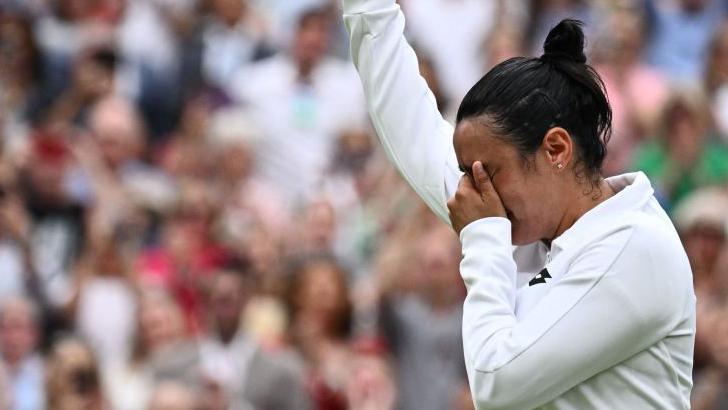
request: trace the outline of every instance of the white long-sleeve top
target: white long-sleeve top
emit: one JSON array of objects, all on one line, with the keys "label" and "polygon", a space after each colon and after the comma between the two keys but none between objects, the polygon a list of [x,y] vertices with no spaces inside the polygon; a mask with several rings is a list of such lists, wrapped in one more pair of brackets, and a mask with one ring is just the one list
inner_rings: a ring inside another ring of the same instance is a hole
[{"label": "white long-sleeve top", "polygon": [[[690,267],[674,227],[653,196],[653,189],[644,173],[634,173],[607,179],[616,194],[582,216],[571,228],[552,241],[550,250],[542,243],[512,247],[510,222],[504,218],[485,218],[467,225],[461,232],[463,255],[460,271],[468,290],[463,315],[463,336],[465,361],[474,402],[478,409],[688,409],[692,380],[691,374],[695,329],[695,301]],[[449,223],[446,201],[454,193],[460,175],[452,143],[453,127],[442,118],[424,80],[419,76],[416,56],[403,37],[404,17],[394,0],[344,0],[345,22],[351,36],[351,54],[361,76],[372,120],[389,158],[413,188],[442,220]],[[550,277],[539,276],[545,267]]]}]

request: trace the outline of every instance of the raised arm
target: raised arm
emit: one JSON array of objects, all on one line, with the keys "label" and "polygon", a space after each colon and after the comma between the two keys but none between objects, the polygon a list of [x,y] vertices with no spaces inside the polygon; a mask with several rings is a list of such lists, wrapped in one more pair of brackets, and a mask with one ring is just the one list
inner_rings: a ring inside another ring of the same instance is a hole
[{"label": "raised arm", "polygon": [[419,74],[418,62],[414,52],[403,36],[405,22],[403,14],[394,0],[343,0],[345,24],[350,34],[352,59],[361,77],[371,117],[378,136],[389,158],[405,179],[434,212],[444,221],[449,224],[446,201],[456,189],[460,175],[452,143],[453,128],[439,113],[435,100],[425,81]]}]

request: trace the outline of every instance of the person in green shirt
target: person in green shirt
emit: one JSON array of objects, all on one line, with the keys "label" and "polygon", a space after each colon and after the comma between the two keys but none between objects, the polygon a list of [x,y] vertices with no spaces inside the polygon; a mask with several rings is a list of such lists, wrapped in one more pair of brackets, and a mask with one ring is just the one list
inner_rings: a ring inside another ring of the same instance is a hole
[{"label": "person in green shirt", "polygon": [[720,185],[728,183],[728,147],[720,143],[718,138],[714,138],[711,129],[710,109],[706,99],[698,90],[679,90],[675,92],[664,108],[657,137],[646,141],[636,152],[633,169],[643,170],[654,183],[657,197],[668,212],[677,205],[680,201],[697,188],[710,185]]}]

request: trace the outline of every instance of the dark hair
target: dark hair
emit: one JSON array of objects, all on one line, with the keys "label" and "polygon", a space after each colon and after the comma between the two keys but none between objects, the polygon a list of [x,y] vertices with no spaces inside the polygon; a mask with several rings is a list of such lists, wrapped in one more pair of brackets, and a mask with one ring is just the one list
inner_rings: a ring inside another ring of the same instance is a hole
[{"label": "dark hair", "polygon": [[[330,313],[331,317],[327,318],[329,322],[326,336],[341,339],[347,339],[351,334],[353,323],[353,306],[349,289],[348,271],[338,262],[334,256],[327,254],[310,254],[292,263],[286,298],[289,316],[291,323],[296,321],[303,307],[301,298],[302,294],[310,280],[312,272],[321,268],[328,270],[333,276],[333,280],[340,294],[335,311]],[[292,334],[293,342],[299,343],[298,335]]]},{"label": "dark hair", "polygon": [[538,58],[517,57],[504,61],[493,68],[467,93],[458,111],[457,122],[470,118],[483,116],[499,137],[514,145],[526,159],[538,149],[546,133],[550,128],[558,126],[568,130],[577,148],[577,159],[592,182],[599,178],[602,164],[607,152],[606,145],[610,137],[612,114],[603,82],[594,69],[586,64],[586,57],[583,50],[585,41],[581,21],[567,19],[562,21],[550,31],[544,44],[544,54]]}]

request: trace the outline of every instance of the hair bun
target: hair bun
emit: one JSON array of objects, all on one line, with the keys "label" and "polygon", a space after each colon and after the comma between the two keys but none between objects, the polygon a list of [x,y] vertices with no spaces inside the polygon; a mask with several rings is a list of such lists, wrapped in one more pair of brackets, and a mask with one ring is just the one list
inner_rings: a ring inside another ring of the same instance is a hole
[{"label": "hair bun", "polygon": [[578,20],[568,19],[563,20],[550,31],[544,43],[544,53],[541,58],[555,60],[564,60],[582,64],[586,63],[587,59],[584,53],[585,36],[582,27],[584,23]]}]

